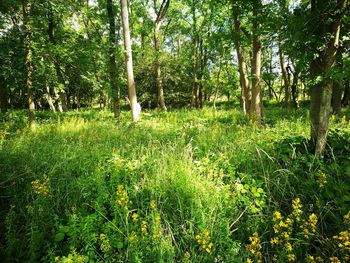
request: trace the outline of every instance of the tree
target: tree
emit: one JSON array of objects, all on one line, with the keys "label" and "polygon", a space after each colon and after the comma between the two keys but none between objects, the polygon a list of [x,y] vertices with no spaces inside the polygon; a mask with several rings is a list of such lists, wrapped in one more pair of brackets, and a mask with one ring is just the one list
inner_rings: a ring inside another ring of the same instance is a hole
[{"label": "tree", "polygon": [[[311,125],[311,139],[315,148],[315,156],[319,157],[323,156],[326,147],[329,124],[329,117],[331,106],[331,102],[333,82],[330,74],[335,64],[337,52],[339,44],[339,39],[341,22],[347,2],[346,0],[337,0],[335,4],[334,1],[319,1],[311,0],[311,13],[315,18],[322,17],[322,19],[315,19],[315,24],[313,24],[315,32],[315,36],[323,40],[323,46],[316,51],[317,55],[311,62],[311,75],[313,82],[311,89],[311,107],[310,111]],[[325,16],[329,19],[326,19],[322,16]]]},{"label": "tree", "polygon": [[253,0],[253,25],[252,48],[252,66],[251,70],[252,84],[252,91],[251,106],[250,117],[255,121],[260,124],[262,120],[262,106],[261,81],[261,46],[260,31],[259,33],[260,27],[260,19],[262,8],[262,0]]},{"label": "tree", "polygon": [[29,0],[23,0],[23,16],[24,36],[25,58],[25,75],[27,91],[28,95],[29,113],[29,126],[31,130],[35,130],[36,125],[35,122],[35,106],[33,93],[33,89],[32,80],[33,76],[32,53],[32,45],[31,43],[32,31],[30,23],[31,1]]},{"label": "tree", "polygon": [[129,21],[128,8],[127,0],[120,0],[121,12],[121,18],[123,26],[124,46],[125,59],[127,79],[128,91],[128,98],[131,109],[132,115],[132,120],[136,122],[139,120],[139,116],[141,111],[141,108],[137,101],[136,89],[135,85],[133,69],[132,53],[130,33],[129,25]]},{"label": "tree", "polygon": [[171,0],[162,0],[161,4],[158,10],[157,9],[157,0],[154,0],[154,9],[156,13],[156,17],[154,29],[154,38],[155,60],[155,72],[157,87],[157,104],[160,109],[164,111],[167,111],[166,104],[165,106],[164,94],[162,78],[161,72],[160,57],[159,59],[160,53],[160,29],[165,16],[169,7],[170,1]]},{"label": "tree", "polygon": [[107,10],[109,25],[109,79],[112,92],[113,108],[113,110],[115,118],[118,118],[120,115],[120,102],[119,104],[120,90],[118,85],[117,76],[117,68],[115,52],[116,52],[116,29],[115,18],[113,8],[113,0],[107,0]]}]

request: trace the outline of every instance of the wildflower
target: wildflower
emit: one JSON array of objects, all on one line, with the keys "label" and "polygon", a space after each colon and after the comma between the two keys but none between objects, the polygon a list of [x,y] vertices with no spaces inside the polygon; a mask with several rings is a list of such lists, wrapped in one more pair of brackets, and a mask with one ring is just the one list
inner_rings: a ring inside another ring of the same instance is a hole
[{"label": "wildflower", "polygon": [[246,249],[257,259],[260,261],[262,257],[261,252],[259,251],[262,247],[261,245],[259,236],[257,232],[256,232],[250,237],[249,238],[250,244],[246,245]]},{"label": "wildflower", "polygon": [[287,228],[288,226],[282,219],[279,224],[280,227]]},{"label": "wildflower", "polygon": [[138,220],[138,214],[137,213],[133,213],[132,216],[132,220],[135,222],[139,221]]},{"label": "wildflower", "polygon": [[301,198],[295,198],[292,202],[292,207],[293,209],[292,214],[294,217],[296,221],[300,221],[300,217],[303,212],[302,209],[302,205],[300,199]]},{"label": "wildflower", "polygon": [[142,221],[141,224],[141,231],[143,234],[147,234],[147,222],[146,221]]},{"label": "wildflower", "polygon": [[111,247],[108,239],[106,235],[104,234],[100,234],[100,248],[103,253],[108,253],[111,249]]},{"label": "wildflower", "polygon": [[324,172],[320,171],[316,174],[316,176],[317,180],[316,180],[320,188],[323,188],[327,183],[327,176]]},{"label": "wildflower", "polygon": [[185,252],[184,257],[184,262],[190,262],[190,254],[187,250],[187,252]]},{"label": "wildflower", "polygon": [[308,263],[315,263],[316,262],[314,256],[308,255],[306,259]]},{"label": "wildflower", "polygon": [[318,220],[317,216],[313,213],[310,215],[309,216],[309,220],[311,228],[313,232],[316,232],[316,227]]},{"label": "wildflower", "polygon": [[281,236],[285,239],[287,239],[285,240],[289,239],[289,234],[286,232],[282,232]]},{"label": "wildflower", "polygon": [[131,242],[133,242],[137,240],[137,235],[135,231],[132,231],[131,235],[128,237],[128,241]]},{"label": "wildflower", "polygon": [[155,200],[151,200],[150,204],[150,208],[153,210],[157,209],[156,208],[156,204]]},{"label": "wildflower", "polygon": [[276,245],[279,244],[280,241],[278,237],[274,237],[274,238],[270,240],[270,242],[272,245]]},{"label": "wildflower", "polygon": [[344,224],[349,225],[350,227],[350,210],[344,217]]},{"label": "wildflower", "polygon": [[273,219],[273,221],[276,221],[282,219],[281,213],[278,211],[277,210],[274,214]]},{"label": "wildflower", "polygon": [[126,210],[128,210],[128,204],[132,202],[129,201],[129,198],[126,191],[122,185],[118,185],[117,190],[117,199],[116,204],[121,207],[125,209]]},{"label": "wildflower", "polygon": [[49,179],[47,175],[45,175],[42,180],[40,180],[38,179],[31,182],[32,188],[35,193],[39,195],[48,196],[50,191],[49,190]]},{"label": "wildflower", "polygon": [[350,232],[348,230],[340,232],[338,235],[337,235],[333,237],[338,243],[338,247],[343,249],[347,251],[348,252],[350,252]]},{"label": "wildflower", "polygon": [[291,262],[296,260],[295,254],[290,253],[290,254],[287,255],[288,261]]},{"label": "wildflower", "polygon": [[196,238],[197,242],[200,246],[200,249],[210,254],[213,246],[213,242],[212,244],[210,234],[208,230],[204,230],[202,234],[197,234],[195,238]]},{"label": "wildflower", "polygon": [[279,225],[274,225],[273,229],[274,227],[274,231],[276,234],[279,233],[280,227]]},{"label": "wildflower", "polygon": [[330,263],[341,263],[341,261],[336,257],[331,257],[330,259]]},{"label": "wildflower", "polygon": [[288,251],[292,251],[293,250],[292,246],[288,241],[286,244],[285,242],[285,247],[287,250]]},{"label": "wildflower", "polygon": [[253,263],[253,262],[249,257],[247,260],[247,263]]}]

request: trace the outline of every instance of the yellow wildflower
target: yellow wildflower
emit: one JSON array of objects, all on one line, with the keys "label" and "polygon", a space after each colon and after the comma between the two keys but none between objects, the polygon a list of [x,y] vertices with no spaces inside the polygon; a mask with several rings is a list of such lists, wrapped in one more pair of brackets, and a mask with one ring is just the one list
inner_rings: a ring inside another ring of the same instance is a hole
[{"label": "yellow wildflower", "polygon": [[289,239],[289,234],[286,232],[282,232],[281,236],[285,239],[287,239],[285,240]]},{"label": "yellow wildflower", "polygon": [[292,251],[293,250],[292,246],[288,241],[286,244],[285,242],[285,247],[287,250],[288,251]]},{"label": "yellow wildflower", "polygon": [[133,213],[132,216],[132,220],[135,222],[139,221],[138,220],[138,214],[137,213]]},{"label": "yellow wildflower", "polygon": [[290,253],[290,254],[287,255],[288,261],[291,262],[296,260],[295,254]]},{"label": "yellow wildflower", "polygon": [[277,244],[275,245],[279,244],[280,241],[278,237],[275,237],[271,239],[270,242],[273,246],[274,245]]},{"label": "yellow wildflower", "polygon": [[341,263],[341,261],[336,257],[331,257],[330,259],[330,263]]},{"label": "yellow wildflower", "polygon": [[47,175],[45,175],[42,180],[40,180],[38,179],[31,182],[32,188],[35,193],[39,195],[48,196],[50,192],[49,189],[49,179]]},{"label": "yellow wildflower", "polygon": [[309,219],[311,228],[313,232],[316,232],[316,227],[318,220],[317,216],[313,213],[310,215],[309,214]]},{"label": "yellow wildflower", "polygon": [[153,210],[157,209],[156,208],[156,204],[155,200],[151,200],[150,204],[150,208]]},{"label": "yellow wildflower", "polygon": [[142,221],[141,224],[141,231],[143,234],[147,234],[147,222],[146,221]]},{"label": "yellow wildflower", "polygon": [[273,221],[276,221],[282,219],[281,213],[278,211],[277,210],[274,214],[273,219]]},{"label": "yellow wildflower", "polygon": [[314,256],[308,255],[306,259],[308,263],[315,263],[316,262]]}]

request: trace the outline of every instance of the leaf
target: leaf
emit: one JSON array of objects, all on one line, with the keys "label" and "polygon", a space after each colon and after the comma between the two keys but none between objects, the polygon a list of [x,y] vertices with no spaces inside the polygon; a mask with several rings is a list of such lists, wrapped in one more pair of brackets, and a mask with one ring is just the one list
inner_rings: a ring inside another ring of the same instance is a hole
[{"label": "leaf", "polygon": [[65,234],[61,232],[60,232],[56,234],[54,238],[54,241],[58,242],[63,240],[65,236]]}]

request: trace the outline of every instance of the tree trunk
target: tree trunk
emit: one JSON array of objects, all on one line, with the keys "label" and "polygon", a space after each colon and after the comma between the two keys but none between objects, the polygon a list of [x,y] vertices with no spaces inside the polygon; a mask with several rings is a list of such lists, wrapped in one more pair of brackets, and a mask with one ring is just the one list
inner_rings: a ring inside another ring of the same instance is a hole
[{"label": "tree trunk", "polygon": [[283,82],[285,97],[285,107],[288,109],[290,109],[290,83],[287,70],[285,64],[284,53],[282,47],[281,38],[279,35],[278,39],[279,55],[281,70],[282,74]]},{"label": "tree trunk", "polygon": [[[323,156],[326,145],[329,125],[329,117],[331,106],[332,87],[333,85],[331,78],[326,74],[334,67],[337,51],[339,44],[339,38],[341,21],[341,17],[338,13],[330,25],[323,24],[317,26],[322,29],[318,33],[321,37],[326,34],[332,36],[326,46],[325,50],[320,53],[318,57],[311,62],[311,73],[315,83],[311,89],[311,107],[310,111],[311,123],[311,139],[315,148],[315,156],[319,158]],[[346,0],[337,0],[337,8],[339,12],[344,9],[346,4]],[[323,3],[314,2],[311,9],[318,14],[318,10]]]},{"label": "tree trunk", "polygon": [[299,99],[298,101],[299,92],[298,84],[299,78],[299,73],[296,69],[295,72],[293,74],[293,80],[291,88],[292,94],[293,103],[296,110],[297,109],[299,108]]},{"label": "tree trunk", "polygon": [[[66,95],[64,90],[65,84],[64,78],[59,64],[58,62],[58,58],[54,56],[54,61],[53,61],[56,73],[59,86],[59,97],[58,108],[60,112],[65,112],[68,110],[67,105],[67,100]],[[48,11],[48,33],[49,39],[52,44],[52,45],[56,45],[56,41],[54,35],[54,25],[55,27],[54,21],[53,12],[51,8]]]},{"label": "tree trunk", "polygon": [[161,74],[160,55],[160,30],[161,22],[160,20],[157,24],[157,21],[154,30],[154,46],[156,54],[155,63],[155,72],[157,88],[157,104],[160,109],[164,111],[167,111],[166,104],[165,106],[164,94],[162,78]]},{"label": "tree trunk", "polygon": [[0,111],[3,113],[7,112],[8,108],[8,92],[5,81],[3,76],[0,76]]},{"label": "tree trunk", "polygon": [[24,36],[25,58],[25,73],[26,86],[28,95],[29,113],[29,126],[31,130],[35,130],[36,126],[35,119],[35,105],[33,93],[32,78],[33,73],[32,56],[32,48],[31,43],[32,29],[30,24],[31,0],[23,0],[23,16]]},{"label": "tree trunk", "polygon": [[250,117],[260,125],[262,121],[262,112],[261,91],[261,87],[260,83],[261,79],[261,42],[259,30],[260,28],[260,24],[259,17],[261,14],[262,3],[261,0],[256,0],[253,5],[253,15],[255,18],[253,24],[253,41],[252,48],[253,52],[252,57],[252,91],[251,108]]},{"label": "tree trunk", "polygon": [[[120,95],[120,90],[118,84],[117,68],[116,59],[115,52],[116,54],[116,30],[115,17],[113,9],[113,1],[111,0],[107,0],[107,12],[109,23],[109,77],[110,85],[112,93],[112,98],[114,117],[119,119],[120,115],[120,105],[119,101]],[[104,93],[100,91],[101,96]]]},{"label": "tree trunk", "polygon": [[333,114],[340,115],[341,113],[341,107],[342,97],[344,89],[344,84],[343,80],[338,80],[340,81],[334,81],[333,83],[333,87],[332,102]]},{"label": "tree trunk", "polygon": [[346,82],[345,80],[344,89],[344,95],[342,101],[342,105],[347,106],[349,106],[350,104],[350,82],[348,79]]},{"label": "tree trunk", "polygon": [[141,109],[140,105],[137,101],[136,89],[135,85],[133,67],[132,55],[131,40],[129,26],[129,20],[128,7],[127,0],[120,0],[121,11],[121,15],[123,27],[124,43],[124,47],[125,59],[127,79],[128,90],[128,94],[132,115],[132,120],[135,122],[139,120]]},{"label": "tree trunk", "polygon": [[197,26],[196,13],[195,2],[196,1],[192,0],[192,21],[193,19],[192,26],[192,92],[191,107],[194,107],[198,108],[199,107],[198,98],[199,96],[198,91],[198,37]]},{"label": "tree trunk", "polygon": [[239,69],[240,79],[242,103],[242,106],[244,114],[249,115],[250,111],[250,106],[251,94],[249,86],[249,80],[247,72],[247,67],[246,60],[243,47],[242,48],[241,41],[241,25],[238,16],[237,10],[235,9],[239,8],[235,6],[233,0],[232,5],[233,14],[234,22],[234,33],[235,31],[234,41],[236,49],[237,56]]}]

